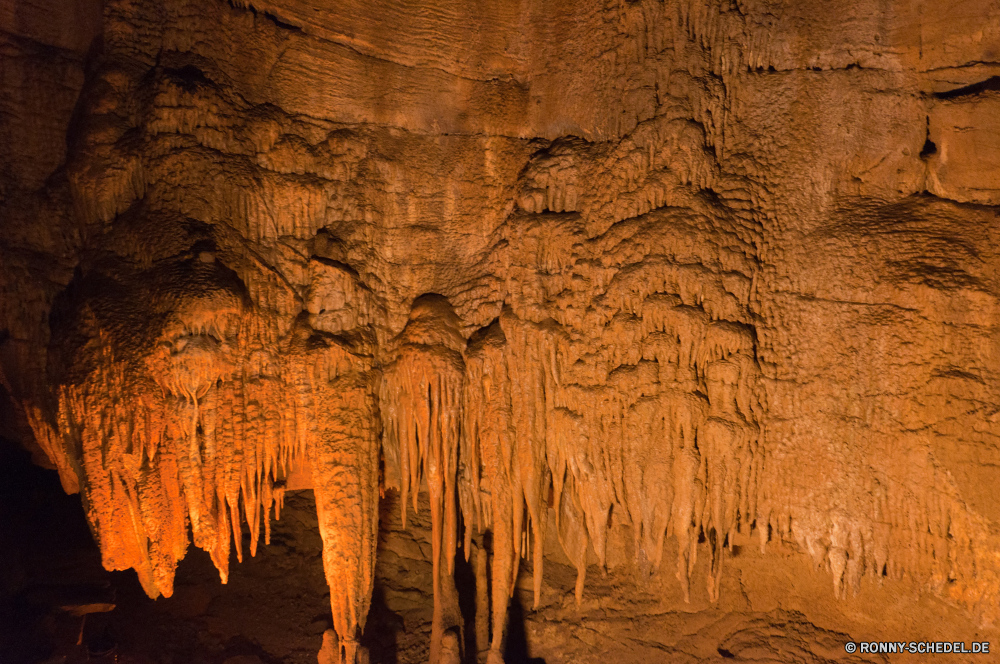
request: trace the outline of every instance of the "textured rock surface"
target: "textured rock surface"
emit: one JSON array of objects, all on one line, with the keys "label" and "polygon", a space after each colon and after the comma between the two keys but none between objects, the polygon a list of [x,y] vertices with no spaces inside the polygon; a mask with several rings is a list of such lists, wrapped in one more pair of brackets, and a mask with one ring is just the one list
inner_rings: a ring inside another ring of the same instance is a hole
[{"label": "textured rock surface", "polygon": [[[780,661],[840,658],[846,638],[971,638],[948,628],[993,630],[1000,600],[1000,476],[1000,310],[999,8],[986,0],[805,3],[715,0],[500,3],[138,2],[51,6],[18,0],[2,9],[3,135],[0,365],[9,405],[4,429],[57,469],[66,492],[79,491],[107,569],[135,569],[147,594],[170,596],[189,541],[208,552],[225,583],[232,554],[254,553],[289,489],[313,488],[336,640],[337,660],[383,657],[364,632],[374,585],[386,555],[387,500],[405,526],[426,496],[426,547],[400,557],[400,577],[429,564],[431,578],[407,602],[426,609],[426,644],[402,648],[408,659],[502,658],[508,599],[532,656],[563,662],[662,656]],[[884,637],[870,610],[909,593],[918,598]]]}]

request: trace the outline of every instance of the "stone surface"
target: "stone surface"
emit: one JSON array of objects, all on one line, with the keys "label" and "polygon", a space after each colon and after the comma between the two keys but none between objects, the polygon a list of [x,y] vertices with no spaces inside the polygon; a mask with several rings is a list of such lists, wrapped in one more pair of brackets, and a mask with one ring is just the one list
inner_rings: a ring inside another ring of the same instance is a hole
[{"label": "stone surface", "polygon": [[[79,493],[107,570],[135,569],[147,595],[170,597],[190,543],[208,552],[224,584],[236,562],[269,541],[287,493],[311,487],[336,640],[322,639],[327,660],[440,661],[540,657],[546,661],[865,660],[842,652],[847,639],[965,639],[994,633],[1000,598],[1000,475],[1000,310],[1000,150],[996,112],[1000,66],[1000,8],[990,2],[573,1],[496,3],[132,0],[59,4],[16,0],[0,10],[0,141],[9,158],[0,170],[0,382],[6,398],[2,432],[58,471],[64,491]],[[183,620],[209,620],[211,604],[194,597],[178,604]],[[398,631],[389,615],[410,616],[392,650],[372,640],[372,630]]]}]

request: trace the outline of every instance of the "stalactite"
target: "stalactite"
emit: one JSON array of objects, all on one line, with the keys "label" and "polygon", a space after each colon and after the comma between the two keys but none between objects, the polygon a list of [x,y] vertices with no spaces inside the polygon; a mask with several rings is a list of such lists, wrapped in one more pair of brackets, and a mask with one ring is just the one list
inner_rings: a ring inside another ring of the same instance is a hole
[{"label": "stalactite", "polygon": [[[432,661],[451,658],[456,641],[448,631],[461,625],[452,576],[459,541],[476,566],[477,584],[484,589],[487,563],[480,533],[492,533],[491,597],[480,591],[477,642],[494,664],[501,661],[508,606],[522,558],[531,555],[536,605],[543,591],[543,547],[550,505],[559,542],[577,571],[576,600],[582,602],[591,554],[604,567],[611,516],[631,527],[640,575],[653,574],[661,567],[665,536],[676,541],[675,575],[686,600],[699,553],[708,555],[707,596],[718,599],[727,544],[756,527],[762,549],[772,537],[794,543],[830,573],[835,596],[857,591],[864,576],[909,576],[985,613],[1000,587],[981,544],[985,526],[970,516],[958,497],[944,490],[918,495],[906,486],[950,486],[928,461],[913,478],[880,471],[865,489],[871,500],[828,515],[821,502],[805,508],[790,499],[802,492],[793,475],[774,476],[763,460],[755,331],[741,312],[747,290],[738,278],[724,283],[703,267],[647,260],[640,270],[608,269],[593,311],[556,320],[506,306],[496,321],[465,339],[457,316],[444,298],[430,295],[416,300],[405,328],[379,356],[352,351],[346,336],[292,331],[280,359],[264,350],[279,339],[278,331],[251,316],[237,322],[192,314],[162,350],[145,357],[141,369],[115,356],[111,341],[99,338],[97,358],[86,377],[60,387],[57,430],[38,413],[31,420],[69,486],[78,480],[107,568],[134,568],[150,596],[171,594],[174,570],[190,540],[209,552],[225,582],[233,537],[241,560],[241,509],[246,516],[254,555],[261,528],[267,541],[272,508],[278,517],[284,492],[278,483],[296,459],[305,458],[312,469],[333,616],[343,663],[354,664],[371,597],[377,526],[379,425],[386,463],[402,490],[404,516],[424,486],[430,495],[435,602]],[[341,327],[372,319],[369,312],[350,317],[318,308],[313,316]],[[357,298],[362,291],[338,276],[330,285]]]},{"label": "stalactite", "polygon": [[[230,319],[237,305],[210,303],[224,314],[219,321],[195,308],[141,364],[115,356],[113,341],[99,336],[89,372],[61,386],[54,426],[38,411],[30,419],[48,454],[55,456],[65,487],[79,485],[108,569],[135,568],[147,594],[171,595],[176,565],[190,540],[210,553],[225,583],[233,537],[241,560],[241,509],[251,532],[250,555],[283,503],[280,482],[296,459],[308,459],[313,475],[333,618],[343,663],[355,664],[371,596],[377,525],[379,436],[389,474],[402,490],[403,521],[421,489],[430,493],[435,604],[432,631],[432,662],[446,662],[459,643],[448,630],[462,627],[452,578],[459,541],[476,566],[478,597],[477,643],[493,664],[501,661],[508,609],[522,559],[531,556],[535,605],[543,592],[543,550],[550,506],[560,545],[577,570],[576,601],[583,602],[590,555],[605,567],[611,517],[631,528],[641,578],[660,569],[666,536],[676,540],[675,575],[686,600],[699,553],[708,554],[707,597],[718,600],[727,545],[756,528],[762,550],[770,538],[793,542],[830,573],[835,596],[857,591],[864,576],[909,577],[986,613],[1000,591],[993,560],[982,545],[988,528],[969,513],[947,479],[928,458],[909,477],[891,469],[906,467],[897,459],[875,469],[859,502],[834,511],[821,501],[803,506],[792,499],[803,494],[794,474],[777,472],[764,462],[756,330],[747,322],[745,278],[722,279],[707,267],[657,258],[619,238],[597,238],[607,270],[587,284],[590,310],[557,312],[549,318],[539,307],[507,305],[494,322],[465,339],[453,307],[440,295],[417,298],[403,331],[382,350],[357,351],[348,334],[320,333],[301,323],[283,336],[277,325],[250,315]],[[370,310],[348,315],[339,310],[364,294],[349,271],[336,267],[323,303],[309,316],[340,331],[373,320]],[[491,597],[485,593],[487,560],[481,533],[492,533]],[[557,295],[585,281],[552,277]],[[615,267],[616,252],[630,253],[643,263]],[[558,270],[573,262],[542,254]],[[914,441],[906,448],[913,456],[923,448]]]},{"label": "stalactite", "polygon": [[[593,124],[582,116],[547,126],[544,135],[579,126],[589,138],[513,140],[506,149],[496,137],[448,156],[463,176],[447,175],[448,187],[428,187],[432,158],[412,181],[402,158],[376,155],[423,146],[424,132],[380,143],[381,125],[351,127],[250,102],[211,79],[185,86],[157,64],[145,80],[153,91],[140,113],[109,92],[86,111],[129,129],[135,136],[115,136],[115,128],[83,140],[81,164],[70,166],[73,197],[92,254],[119,251],[110,229],[150,210],[191,217],[191,262],[215,264],[215,252],[194,249],[194,243],[226,245],[245,284],[233,290],[206,286],[206,273],[193,269],[191,283],[172,284],[186,259],[148,255],[146,242],[125,252],[145,270],[166,261],[179,271],[166,279],[161,302],[143,302],[106,326],[87,324],[79,361],[61,377],[52,413],[36,404],[24,405],[39,444],[53,461],[66,491],[80,490],[105,563],[113,569],[135,568],[146,593],[171,595],[177,563],[191,542],[209,553],[225,583],[232,545],[243,560],[242,521],[254,556],[262,533],[268,543],[285,491],[280,483],[297,461],[309,461],[340,659],[354,664],[372,592],[381,442],[387,484],[400,487],[403,523],[424,489],[431,507],[434,598],[431,661],[439,664],[455,643],[448,630],[460,627],[452,569],[459,543],[477,571],[477,644],[494,664],[501,660],[508,606],[523,558],[530,556],[535,607],[543,590],[545,529],[555,527],[558,541],[576,570],[575,600],[582,604],[590,561],[607,567],[611,523],[631,528],[637,567],[643,579],[662,567],[666,538],[674,538],[677,560],[667,561],[686,600],[699,554],[708,556],[705,593],[718,600],[727,545],[755,530],[762,552],[770,539],[793,543],[829,574],[834,596],[856,592],[865,576],[911,579],[984,612],[998,599],[995,539],[921,441],[901,437],[899,457],[850,472],[851,491],[821,490],[795,476],[795,439],[826,455],[841,440],[810,440],[765,417],[758,334],[783,325],[760,295],[765,259],[758,252],[778,250],[762,238],[759,219],[776,214],[767,170],[782,164],[763,152],[727,160],[744,68],[767,66],[782,48],[751,2],[613,3],[606,9],[617,35],[599,59],[652,102],[626,105]],[[463,214],[492,214],[451,265],[476,268],[451,279],[435,256],[433,270],[413,267],[406,224],[430,237]],[[432,282],[449,296],[417,297],[404,328],[395,338],[409,298]],[[164,327],[146,339],[123,332],[134,316]],[[192,169],[179,138],[212,154]],[[488,598],[486,537],[492,542],[492,592]],[[147,273],[129,274],[118,262],[108,272],[142,282]],[[490,190],[488,206],[466,192],[478,187]],[[239,116],[254,115],[260,127],[240,127]],[[754,137],[774,141],[769,123]],[[333,240],[339,225],[354,234]]]},{"label": "stalactite", "polygon": [[[487,662],[502,661],[501,650],[506,626],[509,597],[516,574],[517,561],[514,551],[514,539],[520,540],[520,532],[514,532],[513,515],[523,504],[520,496],[513,492],[514,472],[510,465],[515,462],[511,407],[510,384],[505,354],[506,340],[498,321],[470,339],[466,354],[466,389],[463,400],[462,456],[475,466],[463,493],[472,497],[463,502],[464,520],[468,530],[475,524],[481,532],[488,527],[492,532],[493,551],[491,604],[492,612],[492,638]],[[488,488],[485,501],[481,489],[482,479]]]},{"label": "stalactite", "polygon": [[460,352],[465,340],[458,331],[458,320],[447,301],[439,296],[425,296],[415,301],[408,324],[394,342],[391,361],[385,369],[381,395],[387,446],[391,447],[400,467],[402,516],[405,527],[408,498],[412,498],[414,511],[417,506],[417,494],[422,484],[426,483],[431,505],[434,606],[431,642],[431,663],[441,662],[444,630],[462,625],[453,578],[458,536],[458,502],[456,494],[464,371],[464,362]]},{"label": "stalactite", "polygon": [[[515,517],[513,528],[515,555],[527,556],[529,552],[520,550],[521,532],[529,532],[533,543],[532,560],[534,603],[536,609],[540,601],[543,569],[542,546],[545,540],[545,529],[548,505],[546,499],[551,481],[551,471],[546,462],[547,441],[549,436],[550,414],[558,380],[555,355],[556,351],[554,333],[548,328],[537,330],[517,325],[514,317],[506,311],[500,322],[507,340],[507,375],[509,382],[512,420],[511,425],[516,433],[515,446],[514,474],[516,478],[513,510]],[[529,523],[522,525],[519,519],[526,509]]]},{"label": "stalactite", "polygon": [[[238,558],[242,559],[241,506],[251,529],[251,553],[255,553],[260,521],[268,522],[270,510],[282,497],[272,491],[280,457],[289,455],[276,425],[283,391],[274,379],[240,376],[242,360],[235,339],[248,335],[249,324],[240,320],[238,309],[222,295],[208,295],[190,301],[155,352],[139,357],[126,355],[118,359],[108,338],[98,344],[90,372],[81,380],[64,385],[60,390],[57,441],[69,451],[65,473],[79,474],[88,516],[100,544],[105,566],[110,569],[135,568],[146,592],[153,597],[172,594],[175,564],[184,556],[189,538],[210,554],[223,582],[227,581],[230,551],[234,538]],[[47,425],[40,421],[35,424],[41,432]]]},{"label": "stalactite", "polygon": [[378,433],[375,394],[377,378],[366,361],[335,345],[303,351],[297,355],[295,371],[297,411],[309,418],[306,431],[308,459],[312,469],[314,490],[323,545],[323,562],[330,593],[334,627],[339,639],[341,664],[354,664],[360,658],[358,640],[363,631],[373,589],[378,510]]}]

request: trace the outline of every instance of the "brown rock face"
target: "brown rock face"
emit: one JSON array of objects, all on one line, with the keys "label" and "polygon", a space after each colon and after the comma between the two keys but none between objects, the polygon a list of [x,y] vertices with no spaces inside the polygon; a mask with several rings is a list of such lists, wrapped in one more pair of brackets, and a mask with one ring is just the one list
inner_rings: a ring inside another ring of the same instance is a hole
[{"label": "brown rock face", "polygon": [[[510,605],[530,655],[554,662],[744,659],[756,661],[876,661],[877,655],[845,655],[846,641],[990,640],[1000,608],[1000,190],[1000,7],[986,0],[794,3],[769,0],[406,2],[106,0],[104,5],[14,0],[0,9],[0,145],[8,158],[0,171],[0,384],[6,394],[3,429],[57,469],[66,492],[79,491],[107,570],[135,569],[149,597],[172,595],[176,567],[192,543],[210,554],[224,584],[248,529],[251,556],[291,490],[313,489],[334,630],[322,637],[321,661],[354,664],[382,656],[364,635],[374,588],[429,565],[430,576],[384,601],[430,624],[425,650],[409,645],[399,661],[503,663]],[[386,522],[386,500],[430,542],[423,550]],[[378,564],[384,555],[399,561],[396,577]]]}]

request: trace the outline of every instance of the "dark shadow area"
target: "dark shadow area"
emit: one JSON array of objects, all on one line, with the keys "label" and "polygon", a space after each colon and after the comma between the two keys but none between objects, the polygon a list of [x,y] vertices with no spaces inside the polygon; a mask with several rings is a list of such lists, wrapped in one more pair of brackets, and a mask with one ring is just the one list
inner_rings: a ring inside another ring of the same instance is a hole
[{"label": "dark shadow area", "polygon": [[370,609],[361,642],[369,651],[370,661],[374,664],[398,664],[397,643],[397,633],[405,629],[405,624],[403,618],[394,612],[387,606],[385,598],[385,590],[377,579],[374,585]]},{"label": "dark shadow area", "polygon": [[953,99],[961,97],[977,95],[986,92],[995,91],[1000,91],[1000,76],[994,76],[985,80],[966,86],[934,94],[934,97],[941,99]]},{"label": "dark shadow area", "polygon": [[113,574],[119,600],[115,618],[121,656],[118,664],[220,664],[233,657],[266,664],[315,664],[324,631],[331,627],[329,594],[322,568],[322,548],[311,490],[287,492],[280,520],[272,522],[271,545],[264,544],[262,535],[255,558],[250,556],[250,537],[243,526],[243,563],[239,563],[232,552],[228,584],[223,585],[208,553],[191,545],[178,566],[173,596],[150,601],[132,571]]},{"label": "dark shadow area", "polygon": [[465,655],[464,660],[471,664],[475,664],[478,650],[488,648],[488,644],[477,644],[475,631],[476,617],[476,586],[475,573],[471,563],[466,561],[464,553],[461,549],[456,553],[454,578],[459,600],[459,606],[464,622],[464,638],[463,651]]},{"label": "dark shadow area", "polygon": [[935,143],[928,137],[925,142],[923,146],[919,155],[921,159],[926,159],[933,155],[937,153],[937,147]]},{"label": "dark shadow area", "polygon": [[509,604],[508,615],[508,630],[504,656],[506,664],[545,664],[545,660],[541,658],[533,658],[529,657],[525,627],[525,612],[519,598],[519,594],[515,593]]},{"label": "dark shadow area", "polygon": [[79,497],[64,494],[56,471],[43,469],[33,464],[29,453],[12,441],[0,437],[0,662],[7,664],[30,664],[54,657],[86,659],[88,646],[93,650],[107,649],[108,634],[100,619],[89,614],[113,607],[115,600],[109,577],[100,564],[100,555],[87,526]]},{"label": "dark shadow area", "polygon": [[[321,544],[311,491],[288,492],[281,520],[273,524],[272,546],[261,545],[254,559],[247,552],[241,565],[233,554],[228,585],[223,585],[207,553],[191,546],[178,568],[173,597],[153,600],[145,595],[134,571],[105,572],[100,553],[88,527],[79,495],[65,495],[56,472],[34,465],[28,452],[8,439],[0,438],[0,664],[83,663],[115,662],[119,664],[218,664],[235,657],[265,664],[314,664],[324,630],[330,628],[329,595],[322,569]],[[244,537],[244,552],[249,549],[249,538]]]},{"label": "dark shadow area", "polygon": [[282,664],[282,660],[272,656],[257,643],[244,636],[234,636],[226,644],[223,655],[226,660],[236,657],[256,657],[265,664]]}]

